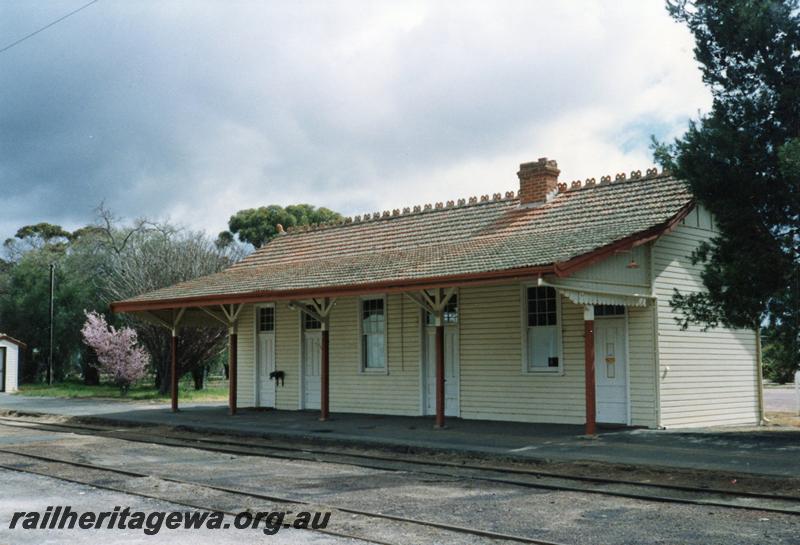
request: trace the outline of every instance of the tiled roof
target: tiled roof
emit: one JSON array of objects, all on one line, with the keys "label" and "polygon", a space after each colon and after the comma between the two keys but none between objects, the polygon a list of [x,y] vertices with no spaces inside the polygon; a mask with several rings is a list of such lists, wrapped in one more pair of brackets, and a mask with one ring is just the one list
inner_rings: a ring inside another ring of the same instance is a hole
[{"label": "tiled roof", "polygon": [[521,207],[513,193],[456,203],[450,202],[413,211],[377,214],[369,219],[356,218],[345,223],[311,229],[296,229],[278,236],[243,260],[224,271],[144,294],[115,305],[123,309],[129,303],[264,293],[292,292],[372,284],[412,282],[416,280],[495,272],[564,263],[598,249],[668,223],[691,203],[691,196],[685,182],[649,171],[647,177],[595,184],[593,179],[582,188],[575,184],[568,191],[562,183],[559,193],[547,203],[537,207]]}]

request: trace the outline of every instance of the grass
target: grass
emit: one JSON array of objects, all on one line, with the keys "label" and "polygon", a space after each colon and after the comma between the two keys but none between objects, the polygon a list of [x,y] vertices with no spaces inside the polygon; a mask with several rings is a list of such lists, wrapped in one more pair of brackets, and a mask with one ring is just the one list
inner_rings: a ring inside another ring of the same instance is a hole
[{"label": "grass", "polygon": [[[45,384],[20,384],[18,393],[19,395],[39,397],[80,398],[135,400],[169,401],[170,395],[161,395],[151,382],[137,384],[131,387],[126,396],[122,396],[118,387],[112,384],[102,384],[94,386],[86,385],[78,381],[67,381],[50,386]],[[192,381],[185,381],[180,384],[179,391],[179,399],[185,401],[224,401],[228,399],[228,386],[219,386],[215,384],[202,390],[195,390]]]},{"label": "grass", "polygon": [[798,416],[794,413],[788,412],[767,412],[765,416],[770,422],[770,426],[783,427],[791,427],[800,428],[800,416]]}]

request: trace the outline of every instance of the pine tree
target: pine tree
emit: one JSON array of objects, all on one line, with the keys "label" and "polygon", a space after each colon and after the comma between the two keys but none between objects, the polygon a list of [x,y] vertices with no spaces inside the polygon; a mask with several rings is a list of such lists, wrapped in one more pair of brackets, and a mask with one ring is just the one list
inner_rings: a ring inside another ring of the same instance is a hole
[{"label": "pine tree", "polygon": [[657,159],[689,183],[697,201],[713,213],[720,233],[710,244],[702,245],[692,258],[704,264],[703,280],[707,291],[700,293],[675,293],[671,302],[685,313],[684,325],[697,322],[712,328],[719,324],[755,329],[765,327],[767,342],[779,343],[780,365],[787,374],[800,363],[800,11],[797,0],[726,0],[704,1],[668,0],[667,8],[672,17],[688,26],[695,38],[694,54],[714,100],[710,113],[691,123],[685,135],[670,145],[655,144]]}]

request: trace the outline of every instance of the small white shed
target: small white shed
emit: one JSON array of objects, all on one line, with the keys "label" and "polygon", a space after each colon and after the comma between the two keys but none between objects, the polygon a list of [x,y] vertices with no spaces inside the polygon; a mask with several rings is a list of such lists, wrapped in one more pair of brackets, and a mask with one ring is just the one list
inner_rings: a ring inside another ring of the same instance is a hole
[{"label": "small white shed", "polygon": [[26,345],[21,341],[0,333],[0,392],[15,392],[18,388],[19,366],[19,353],[20,349],[24,349]]}]

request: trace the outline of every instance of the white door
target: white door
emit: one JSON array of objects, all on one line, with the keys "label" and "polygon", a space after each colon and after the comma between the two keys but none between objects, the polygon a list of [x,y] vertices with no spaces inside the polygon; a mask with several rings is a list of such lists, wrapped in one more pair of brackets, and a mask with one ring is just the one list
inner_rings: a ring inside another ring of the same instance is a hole
[{"label": "white door", "polygon": [[257,338],[258,376],[258,406],[263,407],[275,407],[276,383],[276,379],[270,379],[270,374],[275,371],[275,336],[274,332],[259,332]]},{"label": "white door", "polygon": [[6,367],[7,347],[0,347],[0,392],[6,392]]},{"label": "white door", "polygon": [[[459,334],[457,325],[445,325],[444,330],[445,389],[445,416],[459,416]],[[424,384],[425,392],[423,405],[425,414],[431,415],[436,413],[436,355],[435,346],[436,326],[426,325],[424,333]]]},{"label": "white door", "polygon": [[595,363],[596,397],[596,418],[598,422],[626,424],[628,415],[627,404],[627,380],[628,370],[626,348],[626,327],[624,318],[597,318],[595,322]]},{"label": "white door", "polygon": [[321,346],[321,332],[318,330],[304,330],[303,349],[303,378],[302,382],[303,408],[308,409],[320,409],[320,390]]},{"label": "white door", "polygon": [[268,305],[255,307],[256,341],[255,349],[256,353],[256,405],[260,407],[275,407],[277,381],[269,377],[276,370],[275,355],[275,306]]}]

